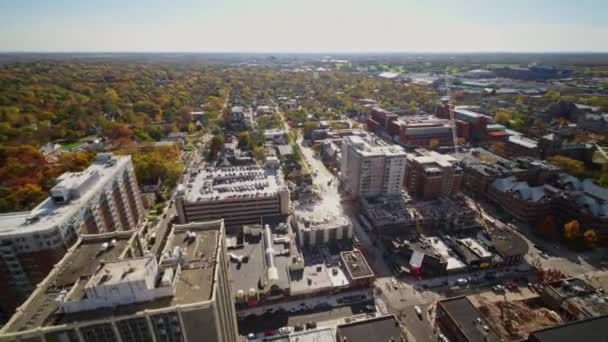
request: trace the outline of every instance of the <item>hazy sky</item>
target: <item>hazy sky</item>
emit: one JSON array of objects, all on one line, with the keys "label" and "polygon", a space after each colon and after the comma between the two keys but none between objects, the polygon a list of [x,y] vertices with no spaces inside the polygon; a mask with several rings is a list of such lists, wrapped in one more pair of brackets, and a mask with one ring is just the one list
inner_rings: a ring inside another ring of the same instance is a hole
[{"label": "hazy sky", "polygon": [[0,51],[109,51],[236,52],[370,52],[513,51],[608,51],[608,0],[320,0],[6,0],[0,0]]}]

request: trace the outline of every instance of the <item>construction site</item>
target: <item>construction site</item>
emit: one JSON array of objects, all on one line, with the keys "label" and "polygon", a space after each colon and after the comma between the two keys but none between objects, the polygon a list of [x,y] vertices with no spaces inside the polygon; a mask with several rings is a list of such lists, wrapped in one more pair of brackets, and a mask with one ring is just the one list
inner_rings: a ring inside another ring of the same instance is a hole
[{"label": "construction site", "polygon": [[540,329],[557,325],[562,324],[562,319],[556,312],[541,306],[537,299],[533,299],[526,301],[506,301],[490,302],[482,299],[478,301],[481,305],[478,310],[501,339],[505,341],[519,341],[526,340],[529,334]]}]

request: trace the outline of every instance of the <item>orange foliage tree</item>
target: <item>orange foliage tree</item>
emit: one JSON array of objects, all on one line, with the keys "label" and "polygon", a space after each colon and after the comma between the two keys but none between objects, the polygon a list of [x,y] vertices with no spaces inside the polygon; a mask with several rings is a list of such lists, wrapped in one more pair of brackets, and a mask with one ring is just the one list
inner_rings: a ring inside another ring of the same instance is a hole
[{"label": "orange foliage tree", "polygon": [[580,237],[580,225],[578,221],[577,220],[573,220],[564,224],[563,234],[565,239],[568,240],[574,240]]},{"label": "orange foliage tree", "polygon": [[589,247],[593,247],[596,243],[598,239],[597,234],[594,229],[589,229],[584,232],[583,236],[586,243]]}]

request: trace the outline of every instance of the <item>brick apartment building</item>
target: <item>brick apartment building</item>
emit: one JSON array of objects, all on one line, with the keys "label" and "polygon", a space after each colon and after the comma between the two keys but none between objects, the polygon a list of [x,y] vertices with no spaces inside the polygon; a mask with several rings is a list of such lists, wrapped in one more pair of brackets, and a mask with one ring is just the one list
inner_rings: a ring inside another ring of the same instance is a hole
[{"label": "brick apartment building", "polygon": [[460,189],[463,177],[463,170],[457,163],[457,159],[449,155],[444,155],[436,152],[423,149],[417,149],[414,153],[408,154],[404,180],[404,184],[411,196],[426,200],[434,199],[441,196],[449,196],[458,192]]}]

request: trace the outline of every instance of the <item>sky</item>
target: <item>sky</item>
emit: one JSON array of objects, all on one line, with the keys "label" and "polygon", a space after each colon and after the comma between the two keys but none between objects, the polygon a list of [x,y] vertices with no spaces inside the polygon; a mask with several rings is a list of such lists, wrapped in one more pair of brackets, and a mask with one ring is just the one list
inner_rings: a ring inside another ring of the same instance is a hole
[{"label": "sky", "polygon": [[0,0],[0,51],[7,52],[281,52],[608,52],[608,0],[301,0],[17,0]]}]

